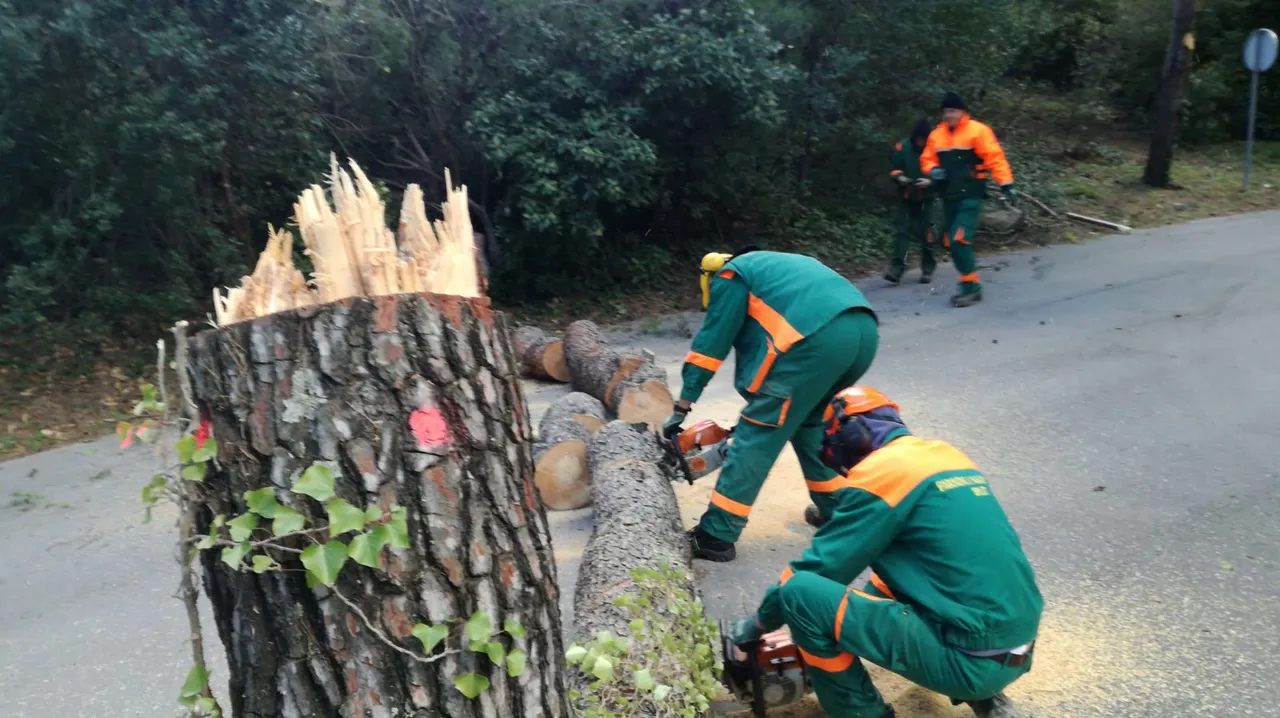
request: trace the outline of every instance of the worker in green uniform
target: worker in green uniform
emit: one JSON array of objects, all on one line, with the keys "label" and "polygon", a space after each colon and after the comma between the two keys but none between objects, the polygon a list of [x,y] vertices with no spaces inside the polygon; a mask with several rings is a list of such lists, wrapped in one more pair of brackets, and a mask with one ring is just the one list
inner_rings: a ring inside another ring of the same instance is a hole
[{"label": "worker in green uniform", "polygon": [[890,176],[898,191],[899,198],[895,221],[895,237],[888,269],[882,278],[894,284],[899,284],[906,269],[906,260],[911,243],[918,244],[921,257],[920,284],[930,284],[936,267],[933,246],[934,235],[933,218],[934,192],[932,188],[917,185],[918,181],[925,178],[920,166],[920,156],[932,128],[928,120],[922,119],[915,125],[910,136],[897,144],[891,156]]},{"label": "worker in green uniform", "polygon": [[986,194],[988,180],[993,179],[998,183],[1005,199],[1011,203],[1017,202],[1013,173],[1002,148],[990,127],[970,117],[963,99],[953,92],[947,92],[941,103],[943,120],[930,134],[920,158],[920,168],[926,176],[917,182],[919,187],[940,189],[944,208],[942,245],[950,250],[953,262],[960,275],[959,292],[950,299],[954,307],[967,307],[982,301],[982,290],[973,243]]},{"label": "worker in green uniform", "polygon": [[[1019,714],[1002,690],[1030,669],[1044,601],[1017,535],[981,472],[964,453],[944,442],[916,439],[902,422],[897,405],[873,389],[855,386],[842,391],[832,400],[824,416],[823,462],[846,475],[834,512],[816,534],[810,547],[784,570],[778,583],[769,589],[755,615],[735,622],[733,640],[743,647],[785,624],[806,663],[816,695],[827,714],[844,718],[886,718],[894,715],[859,662],[864,659],[972,708],[980,718],[1011,718]],[[848,586],[868,566],[874,571],[862,590]]]},{"label": "worker in green uniform", "polygon": [[747,401],[706,511],[689,535],[695,558],[723,562],[734,560],[736,545],[763,483],[785,444],[791,441],[814,503],[804,514],[811,524],[830,514],[834,504],[830,494],[838,477],[821,462],[822,413],[834,393],[856,381],[870,368],[878,347],[878,319],[862,293],[841,275],[810,256],[745,248],[734,254],[709,253],[701,260],[703,303],[707,313],[683,366],[681,395],[663,430],[669,437],[679,432],[686,416],[732,348],[736,352],[735,389]]}]

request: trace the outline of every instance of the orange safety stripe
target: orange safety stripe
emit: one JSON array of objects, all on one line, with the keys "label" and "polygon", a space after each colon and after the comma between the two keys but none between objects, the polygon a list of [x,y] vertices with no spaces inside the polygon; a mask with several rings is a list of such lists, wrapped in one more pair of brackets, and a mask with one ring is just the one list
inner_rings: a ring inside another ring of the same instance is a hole
[{"label": "orange safety stripe", "polygon": [[780,411],[778,422],[779,427],[785,425],[787,415],[793,399],[789,398],[784,401],[784,402]]},{"label": "orange safety stripe", "polygon": [[839,490],[851,486],[846,478],[842,476],[823,481],[806,481],[807,490],[813,493],[833,493]]},{"label": "orange safety stripe", "polygon": [[789,566],[783,570],[779,580],[779,585],[785,585],[794,575],[794,570]]},{"label": "orange safety stripe", "polygon": [[959,278],[961,282],[975,282],[975,283],[979,281],[979,272],[973,272],[973,273],[962,275]]},{"label": "orange safety stripe", "polygon": [[886,601],[891,600],[886,598],[871,595],[862,591],[855,589],[851,589],[848,591],[864,599],[872,601]]},{"label": "orange safety stripe", "polygon": [[968,470],[977,471],[977,466],[962,452],[943,441],[928,441],[911,436],[904,436],[870,454],[847,474],[848,485],[853,488],[864,490],[880,498],[894,508],[920,484],[933,476],[944,472]]},{"label": "orange safety stripe", "polygon": [[896,176],[904,174],[905,173],[901,170],[894,169],[890,173],[891,176]]},{"label": "orange safety stripe", "polygon": [[955,237],[955,241],[959,243],[967,245],[972,244],[965,239],[964,227],[962,226],[957,229]]},{"label": "orange safety stripe", "polygon": [[718,371],[723,364],[723,360],[718,359],[696,352],[690,351],[685,358],[685,362],[714,373]]},{"label": "orange safety stripe", "polygon": [[717,491],[713,491],[710,500],[711,504],[729,513],[742,518],[747,518],[751,511],[751,506],[731,499],[721,494]]},{"label": "orange safety stripe", "polygon": [[778,352],[784,353],[792,346],[804,337],[788,323],[783,316],[758,297],[753,294],[749,298],[748,315],[759,323],[770,336]]},{"label": "orange safety stripe", "polygon": [[877,574],[873,572],[870,576],[870,581],[873,586],[887,597],[891,599],[895,598],[894,594]]},{"label": "orange safety stripe", "polygon": [[758,391],[761,386],[777,356],[777,352],[773,341],[767,340],[767,353],[760,366],[748,389],[748,393],[754,393]]},{"label": "orange safety stripe", "polygon": [[835,619],[834,634],[834,639],[839,642],[842,630],[842,625],[848,605],[849,595],[846,591],[839,605]]},{"label": "orange safety stripe", "polygon": [[715,276],[718,278],[731,279],[737,276],[735,271],[732,269],[725,269]]},{"label": "orange safety stripe", "polygon": [[842,653],[833,658],[819,657],[797,647],[807,666],[813,668],[829,673],[836,673],[844,671],[848,669],[853,665],[855,658],[851,653]]}]

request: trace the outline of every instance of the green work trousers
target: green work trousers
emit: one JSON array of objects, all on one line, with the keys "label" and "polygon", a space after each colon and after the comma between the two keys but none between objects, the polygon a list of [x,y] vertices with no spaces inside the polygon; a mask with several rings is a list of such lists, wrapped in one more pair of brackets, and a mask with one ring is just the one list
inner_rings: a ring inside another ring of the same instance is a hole
[{"label": "green work trousers", "polygon": [[883,718],[888,708],[859,659],[866,660],[927,689],[958,701],[981,700],[993,697],[1031,668],[1032,660],[1019,667],[1010,667],[991,659],[972,656],[944,642],[941,627],[920,616],[912,605],[887,598],[870,583],[862,592],[815,574],[803,572],[794,574],[781,588],[780,599],[785,620],[797,646],[803,651],[814,690],[825,713],[844,718]]},{"label": "green work trousers", "polygon": [[751,508],[772,467],[787,441],[791,441],[813,500],[824,515],[831,515],[834,485],[822,486],[837,476],[819,460],[823,435],[822,415],[828,403],[837,392],[857,382],[871,366],[878,348],[878,325],[872,313],[856,309],[845,312],[777,358],[758,392],[744,395],[748,402],[743,410],[710,503],[699,524],[702,530],[719,540],[736,543],[746,525]]},{"label": "green work trousers", "polygon": [[895,222],[895,236],[890,259],[889,274],[899,278],[904,273],[909,249],[913,243],[920,248],[922,274],[932,275],[936,268],[936,261],[933,251],[934,232],[933,211],[933,201],[915,202],[900,199]]},{"label": "green work trousers", "polygon": [[955,200],[944,200],[944,226],[943,243],[949,250],[955,267],[960,276],[960,290],[962,294],[981,293],[982,289],[977,268],[977,262],[972,242],[976,235],[978,223],[982,210],[982,200],[970,198]]}]

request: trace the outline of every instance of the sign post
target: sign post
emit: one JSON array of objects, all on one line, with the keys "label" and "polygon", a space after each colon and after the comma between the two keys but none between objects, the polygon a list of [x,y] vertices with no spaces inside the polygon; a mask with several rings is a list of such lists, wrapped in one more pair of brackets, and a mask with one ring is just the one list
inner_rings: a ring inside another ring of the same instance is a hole
[{"label": "sign post", "polygon": [[1243,186],[1244,191],[1248,189],[1255,132],[1259,75],[1270,69],[1277,59],[1277,51],[1280,46],[1276,33],[1268,29],[1259,29],[1250,33],[1244,45],[1243,57],[1245,66],[1251,73],[1251,82]]}]

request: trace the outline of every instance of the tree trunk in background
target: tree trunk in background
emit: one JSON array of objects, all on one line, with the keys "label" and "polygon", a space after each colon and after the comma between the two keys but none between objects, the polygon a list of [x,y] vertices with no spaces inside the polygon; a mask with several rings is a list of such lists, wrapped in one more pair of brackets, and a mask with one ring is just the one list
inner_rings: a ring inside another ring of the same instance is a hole
[{"label": "tree trunk in background", "polygon": [[[237,717],[557,717],[567,715],[561,620],[548,524],[532,480],[531,431],[503,316],[490,311],[487,300],[427,295],[404,295],[350,300],[268,316],[201,333],[191,341],[190,370],[198,409],[212,421],[219,461],[206,478],[204,533],[214,515],[234,516],[245,512],[244,492],[274,485],[280,498],[311,518],[325,518],[311,501],[287,491],[314,461],[333,466],[337,496],[359,507],[400,505],[407,509],[410,550],[385,549],[377,571],[348,560],[335,585],[389,640],[421,656],[422,644],[409,632],[415,623],[437,624],[485,610],[496,628],[509,616],[525,626],[528,635],[509,644],[528,653],[527,670],[516,679],[482,655],[464,651],[427,665],[391,648],[370,631],[360,616],[328,588],[308,588],[303,572],[232,572],[213,551],[202,552],[206,585],[230,668],[230,714]],[[493,684],[475,700],[465,698],[453,684],[453,677],[471,671],[487,676]]]},{"label": "tree trunk in background", "polygon": [[1173,16],[1172,27],[1161,79],[1157,109],[1157,117],[1151,141],[1148,158],[1142,182],[1154,187],[1168,187],[1170,183],[1170,174],[1179,121],[1183,90],[1189,72],[1194,51],[1194,26],[1196,7],[1195,0],[1173,0]]}]

